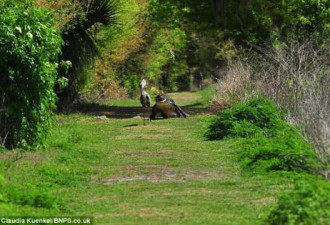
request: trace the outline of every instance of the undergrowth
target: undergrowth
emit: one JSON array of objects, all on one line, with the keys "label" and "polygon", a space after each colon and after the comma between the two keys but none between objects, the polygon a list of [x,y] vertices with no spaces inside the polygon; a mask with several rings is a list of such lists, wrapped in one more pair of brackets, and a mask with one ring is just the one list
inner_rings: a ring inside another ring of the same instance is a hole
[{"label": "undergrowth", "polygon": [[213,140],[220,140],[226,138],[233,138],[237,137],[244,138],[240,152],[238,157],[243,168],[267,171],[296,171],[309,170],[314,167],[318,167],[318,163],[310,145],[300,136],[296,129],[284,121],[273,102],[264,98],[260,98],[252,100],[245,104],[238,104],[229,109],[223,110],[217,117],[210,126],[207,135],[208,139]]},{"label": "undergrowth", "polygon": [[295,186],[294,190],[280,197],[277,207],[271,212],[267,220],[267,223],[273,225],[295,224],[314,225],[326,225],[330,224],[330,201],[329,196],[330,190],[330,186],[328,181],[312,180],[307,182],[305,181],[300,183]]},{"label": "undergrowth", "polygon": [[245,104],[240,104],[236,105],[232,108],[223,110],[212,123],[206,136],[211,140],[220,140],[226,137],[249,137],[254,136],[260,132],[268,136],[272,136],[272,134],[275,130],[274,127],[280,123],[281,119],[277,110],[273,103],[269,100],[261,98],[259,99],[252,100]]}]

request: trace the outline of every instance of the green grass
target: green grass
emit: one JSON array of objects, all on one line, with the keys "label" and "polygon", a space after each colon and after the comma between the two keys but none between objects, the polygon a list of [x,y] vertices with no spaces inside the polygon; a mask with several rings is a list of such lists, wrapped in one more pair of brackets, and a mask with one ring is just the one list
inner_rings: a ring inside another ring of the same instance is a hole
[{"label": "green grass", "polygon": [[[1,167],[0,173],[4,174],[7,181],[7,186],[24,187],[21,191],[28,197],[36,190],[42,191],[53,197],[56,206],[47,208],[18,204],[0,204],[0,215],[62,215],[95,216],[95,224],[261,224],[274,205],[276,197],[292,188],[293,176],[273,173],[253,176],[241,173],[237,157],[237,145],[240,140],[207,141],[204,135],[208,127],[211,115],[200,111],[188,119],[173,119],[152,121],[143,126],[143,119],[136,117],[122,119],[110,118],[106,120],[99,120],[87,115],[79,114],[57,116],[56,121],[48,140],[46,150],[23,153],[21,158],[16,151],[0,153]],[[202,92],[170,94],[179,104],[191,109],[195,106],[202,108],[207,106],[209,98],[213,93],[208,89]],[[139,101],[125,100],[110,103],[116,106],[139,106]]]}]

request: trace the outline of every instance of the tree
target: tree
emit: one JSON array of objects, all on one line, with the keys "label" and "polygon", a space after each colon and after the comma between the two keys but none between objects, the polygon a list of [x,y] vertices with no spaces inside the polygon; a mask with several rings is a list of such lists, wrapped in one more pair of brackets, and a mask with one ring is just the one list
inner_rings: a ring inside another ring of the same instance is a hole
[{"label": "tree", "polygon": [[[213,13],[214,17],[214,21],[216,25],[220,25],[220,23],[222,22],[223,25],[226,26],[225,8],[225,0],[211,0],[212,4]],[[220,14],[221,16],[221,21],[220,20]]]},{"label": "tree", "polygon": [[106,25],[108,26],[116,24],[116,16],[117,12],[116,1],[112,0],[78,0],[82,8],[82,12],[75,15],[66,25],[62,33],[62,37],[66,44],[63,46],[61,59],[67,61],[67,60],[72,62],[72,67],[67,74],[61,70],[59,72],[60,76],[68,78],[68,85],[66,88],[62,89],[58,87],[56,89],[59,98],[58,105],[58,110],[64,110],[70,108],[76,98],[78,93],[84,86],[88,78],[88,73],[85,69],[93,62],[96,57],[100,56],[97,46],[94,39],[94,35],[97,31],[97,27],[100,25]]}]

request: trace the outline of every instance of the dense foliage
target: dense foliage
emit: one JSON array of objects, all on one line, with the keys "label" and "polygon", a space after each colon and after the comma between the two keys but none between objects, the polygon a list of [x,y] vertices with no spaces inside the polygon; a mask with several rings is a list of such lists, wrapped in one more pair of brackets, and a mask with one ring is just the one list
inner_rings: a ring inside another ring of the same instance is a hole
[{"label": "dense foliage", "polygon": [[300,40],[311,34],[315,33],[316,35],[329,34],[330,28],[329,24],[330,12],[330,3],[326,0],[303,0],[265,1],[255,0],[235,1],[231,0],[226,2],[222,15],[222,19],[223,27],[227,30],[229,35],[235,38],[237,42],[241,43],[246,42],[260,42],[270,40],[275,41],[279,38],[281,39],[284,37],[292,36]]},{"label": "dense foliage", "polygon": [[257,128],[262,129],[263,133],[268,136],[273,136],[272,132],[275,125],[281,121],[278,111],[275,106],[270,100],[262,99],[250,100],[247,104],[240,104],[233,107],[229,109],[223,110],[217,117],[214,121],[209,128],[209,131],[207,135],[210,140],[220,140],[228,136],[239,136],[248,137],[250,132],[245,134],[240,132],[240,130],[244,129],[248,131],[249,126],[253,126],[252,129]]},{"label": "dense foliage", "polygon": [[[121,21],[126,30],[124,32],[119,26],[106,31],[114,34],[115,39],[108,42],[119,44],[120,50],[110,49],[110,55],[107,51],[104,55],[109,56],[109,60],[112,62],[110,74],[106,74],[119,82],[128,92],[131,97],[137,95],[139,81],[143,78],[148,80],[149,87],[153,87],[156,89],[162,89],[165,91],[183,89],[189,89],[189,82],[180,86],[183,82],[179,81],[182,77],[188,71],[188,67],[185,61],[186,33],[179,27],[162,26],[156,19],[152,18],[152,7],[148,4],[145,6],[135,1],[130,1],[130,3],[124,3],[124,0],[121,4],[121,8],[126,20],[128,16],[130,21]],[[123,32],[127,33],[127,37],[117,36]],[[114,45],[105,44],[109,47]],[[102,37],[106,37],[105,32]]]},{"label": "dense foliage", "polygon": [[[207,26],[212,25],[212,14],[209,13],[211,6],[202,2],[194,1],[184,1],[183,4],[178,1],[174,1],[170,3],[161,4],[157,1],[135,0],[125,1],[121,0],[117,2],[120,13],[118,16],[118,24],[110,27],[102,27],[96,39],[101,48],[102,55],[104,59],[97,61],[94,83],[90,84],[93,94],[95,89],[102,89],[97,91],[100,95],[105,94],[109,95],[116,90],[110,88],[114,86],[112,82],[116,82],[126,89],[128,94],[132,97],[138,95],[138,83],[143,78],[147,79],[149,88],[156,92],[160,89],[163,91],[170,91],[187,90],[191,89],[192,74],[198,74],[198,65],[208,65],[207,59],[202,58],[209,53],[207,51],[198,52],[199,58],[191,57],[195,51],[197,43],[190,43],[190,40],[196,40],[199,44],[199,40],[193,38],[195,29],[187,29],[183,26],[189,23],[191,28],[202,26]],[[187,3],[195,9],[193,16],[189,14],[190,10],[183,5]],[[195,22],[190,24],[189,19],[194,19]],[[102,79],[109,81],[102,83]],[[184,19],[185,14],[189,16]],[[211,56],[206,58],[212,60]],[[204,40],[205,44],[209,40]],[[207,7],[209,10],[203,10]],[[180,9],[182,5],[184,9]],[[195,11],[202,9],[202,11]]]},{"label": "dense foliage", "polygon": [[[200,87],[200,79],[221,77],[221,67],[238,54],[238,49],[251,43],[260,44],[267,42],[277,45],[279,40],[301,40],[311,35],[315,38],[325,38],[329,33],[329,1],[301,0],[276,2],[276,1],[242,0],[243,1],[205,0],[200,1],[194,0],[133,0],[125,1],[121,0],[115,5],[120,12],[118,16],[118,24],[110,26],[102,26],[99,33],[94,39],[102,48],[101,52],[104,60],[97,60],[96,69],[86,70],[77,77],[75,85],[71,85],[73,92],[78,92],[85,88],[87,75],[94,75],[95,79],[88,86],[93,94],[100,95],[118,96],[112,93],[118,91],[120,97],[123,93],[122,89],[118,88],[118,83],[132,97],[138,95],[138,82],[143,78],[147,79],[150,87],[164,91],[190,90],[194,85]],[[98,99],[99,95],[93,98]]]},{"label": "dense foliage", "polygon": [[[301,40],[311,35],[315,38],[320,37],[325,38],[329,34],[330,2],[325,0],[317,1],[313,0],[273,1],[245,0],[241,1],[207,0],[197,1],[179,0],[148,0],[147,17],[150,21],[150,30],[155,33],[155,37],[160,36],[165,29],[168,37],[157,45],[159,49],[163,49],[175,37],[178,30],[184,34],[181,41],[184,45],[179,48],[175,46],[164,51],[169,57],[172,52],[176,57],[173,61],[169,59],[160,61],[155,57],[154,64],[158,65],[157,75],[161,80],[161,84],[168,88],[174,86],[180,87],[181,83],[186,81],[185,76],[191,77],[189,81],[197,79],[196,75],[200,73],[205,78],[212,76],[219,76],[216,66],[221,66],[229,59],[237,54],[232,48],[245,46],[251,43],[261,44],[265,42],[276,44],[280,40],[286,39]],[[236,46],[232,46],[231,39],[235,41]],[[157,56],[157,51],[155,51],[154,56]]]},{"label": "dense foliage", "polygon": [[193,84],[200,86],[200,82],[202,78],[206,78],[210,76],[210,64],[214,63],[215,59],[214,39],[217,39],[216,35],[217,31],[214,30],[213,17],[211,13],[211,4],[207,1],[182,1],[170,0],[162,2],[155,0],[150,0],[145,14],[146,21],[148,22],[150,29],[154,34],[150,36],[150,49],[148,46],[148,53],[147,57],[154,58],[153,63],[148,63],[145,69],[147,77],[157,86],[166,91],[189,90]]},{"label": "dense foliage", "polygon": [[[279,40],[293,40],[301,40],[310,35],[319,39],[329,37],[329,2],[325,0],[318,1],[314,0],[277,1],[243,0],[239,1],[209,0],[120,0],[116,1],[98,0],[88,1],[76,0],[69,4],[64,0],[51,3],[45,0],[36,0],[39,4],[53,9],[57,16],[57,24],[61,29],[64,38],[69,44],[63,48],[64,58],[73,62],[73,68],[68,75],[62,75],[69,79],[69,87],[63,92],[59,93],[62,105],[66,105],[66,99],[69,106],[81,91],[94,99],[98,99],[106,95],[105,99],[122,97],[127,93],[132,97],[138,95],[138,82],[143,78],[148,80],[149,86],[157,90],[167,91],[188,90],[195,86],[201,87],[201,80],[212,77],[220,78],[221,74],[221,68],[229,60],[238,54],[237,49],[251,43],[261,44],[266,41],[276,45]],[[110,24],[103,20],[110,15],[116,15],[117,25],[111,22],[111,26],[99,26],[99,24]],[[96,60],[95,67],[89,67],[98,53],[102,58]],[[93,5],[98,5],[97,10],[90,10]],[[102,11],[94,13],[102,7]]]},{"label": "dense foliage", "polygon": [[301,182],[296,185],[293,191],[281,196],[276,207],[270,214],[268,218],[268,224],[276,225],[293,224],[320,225],[325,225],[329,224],[330,218],[330,201],[329,197],[330,193],[330,186],[328,181],[321,181],[313,180],[309,182]]},{"label": "dense foliage", "polygon": [[58,32],[53,27],[53,20],[51,15],[44,10],[34,7],[30,2],[12,1],[5,0],[0,2],[0,111],[0,140],[8,147],[38,147],[42,143],[51,120],[52,109],[54,109],[55,98],[54,87],[57,74],[57,57],[60,52],[62,41]]},{"label": "dense foliage", "polygon": [[[263,135],[258,135],[250,139],[244,140],[242,144],[242,149],[239,153],[239,159],[243,168],[251,170],[252,169],[268,171],[276,171],[280,170],[291,171],[311,171],[313,167],[318,167],[319,165],[315,155],[312,150],[311,146],[299,135],[298,131],[288,125],[285,122],[276,128],[275,135],[271,137],[267,137]],[[244,132],[244,128],[239,132]],[[254,131],[261,132],[256,130]]]},{"label": "dense foliage", "polygon": [[260,99],[252,100],[245,104],[240,104],[233,107],[222,111],[213,122],[210,126],[207,135],[210,140],[220,140],[227,137],[240,137],[245,138],[243,142],[243,147],[239,154],[239,158],[243,167],[248,169],[275,170],[284,170],[288,171],[297,170],[308,170],[318,165],[316,158],[311,149],[310,145],[300,136],[298,132],[281,118],[277,109],[271,100]]},{"label": "dense foliage", "polygon": [[94,0],[88,1],[82,0],[78,0],[80,11],[67,22],[63,28],[61,34],[65,43],[62,48],[61,59],[72,63],[72,66],[67,73],[59,69],[59,73],[61,77],[65,77],[68,81],[68,86],[62,90],[58,90],[57,88],[59,99],[58,105],[60,110],[71,107],[79,91],[84,88],[88,80],[88,75],[90,74],[87,70],[96,57],[100,55],[94,37],[100,24],[110,26],[116,23],[116,15],[117,11],[116,6],[116,2],[112,0]]}]

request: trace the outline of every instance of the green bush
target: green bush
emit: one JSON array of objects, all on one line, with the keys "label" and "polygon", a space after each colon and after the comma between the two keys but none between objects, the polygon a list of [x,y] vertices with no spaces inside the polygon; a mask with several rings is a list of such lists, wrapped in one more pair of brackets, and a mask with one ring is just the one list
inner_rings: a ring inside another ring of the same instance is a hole
[{"label": "green bush", "polygon": [[211,124],[207,133],[207,137],[211,140],[220,140],[227,137],[232,138],[239,137],[244,138],[240,152],[238,157],[242,164],[243,168],[265,170],[265,171],[276,170],[295,171],[308,170],[312,167],[317,167],[318,163],[315,155],[312,150],[310,145],[300,136],[297,130],[282,119],[276,107],[272,101],[262,98],[249,101],[247,104],[237,105],[229,109],[223,110]]},{"label": "green bush", "polygon": [[51,15],[43,9],[37,8],[27,1],[19,1],[3,0],[0,4],[0,114],[0,138],[8,148],[17,147],[27,148],[38,147],[42,144],[51,121],[52,109],[55,108],[55,99],[54,86],[57,73],[57,57],[60,52],[62,41],[58,31],[53,28],[53,20]]},{"label": "green bush", "polygon": [[223,110],[212,123],[207,134],[208,139],[213,140],[220,140],[226,137],[231,136],[240,136],[245,137],[260,131],[260,128],[266,134],[271,135],[272,129],[281,119],[277,109],[273,102],[267,99],[261,98],[252,100],[246,104],[240,104],[228,109]]},{"label": "green bush", "polygon": [[275,225],[296,225],[300,224],[309,225],[330,225],[330,185],[329,181],[314,181],[304,182],[296,185],[293,191],[288,193],[283,196],[279,198],[278,203],[276,207],[270,214],[267,220],[268,224]]},{"label": "green bush", "polygon": [[310,145],[300,136],[296,130],[284,122],[281,127],[276,128],[280,130],[274,131],[274,136],[270,137],[263,135],[257,135],[250,139],[245,139],[243,143],[243,147],[239,154],[239,159],[243,167],[249,169],[255,169],[268,171],[275,170],[296,171],[309,170],[313,167],[317,167],[318,163]]},{"label": "green bush", "polygon": [[252,123],[246,120],[244,120],[240,122],[235,124],[229,132],[228,136],[229,135],[232,137],[253,138],[252,137],[258,136],[258,134],[262,134],[262,130],[259,127]]}]

